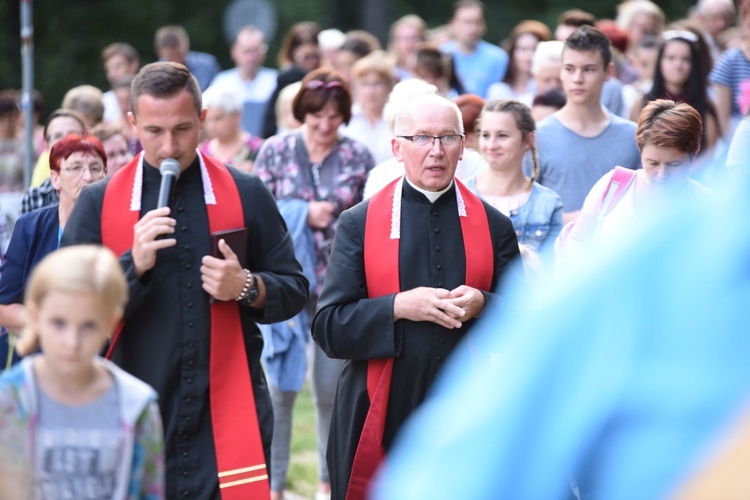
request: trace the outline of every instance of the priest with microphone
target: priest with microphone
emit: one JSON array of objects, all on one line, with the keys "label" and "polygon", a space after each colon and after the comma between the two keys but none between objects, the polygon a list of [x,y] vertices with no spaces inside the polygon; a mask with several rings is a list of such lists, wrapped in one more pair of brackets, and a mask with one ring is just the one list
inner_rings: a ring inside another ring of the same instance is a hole
[{"label": "priest with microphone", "polygon": [[130,296],[122,325],[114,336],[108,355],[123,368],[157,389],[165,433],[166,471],[166,498],[269,498],[268,465],[273,422],[271,404],[260,362],[262,339],[256,323],[272,323],[286,320],[300,311],[306,302],[308,285],[294,254],[293,243],[270,192],[258,178],[196,151],[206,112],[202,109],[200,89],[194,77],[182,64],[163,62],[145,65],[132,81],[130,123],[144,150],[131,163],[106,180],[84,189],[65,229],[62,244],[101,243],[117,253],[128,278]]}]

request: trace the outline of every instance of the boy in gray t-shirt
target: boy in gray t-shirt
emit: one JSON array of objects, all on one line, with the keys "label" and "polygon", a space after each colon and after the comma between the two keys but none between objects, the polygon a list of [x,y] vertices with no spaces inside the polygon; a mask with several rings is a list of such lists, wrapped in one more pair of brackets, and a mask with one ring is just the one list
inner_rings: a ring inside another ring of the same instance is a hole
[{"label": "boy in gray t-shirt", "polygon": [[561,81],[568,100],[559,111],[540,122],[537,128],[536,145],[541,172],[537,182],[554,190],[563,198],[564,222],[575,220],[590,189],[603,175],[618,165],[633,169],[640,168],[640,155],[635,140],[636,124],[608,112],[601,104],[602,87],[614,72],[610,40],[600,31],[590,26],[584,26],[576,30],[565,42],[562,57]]}]

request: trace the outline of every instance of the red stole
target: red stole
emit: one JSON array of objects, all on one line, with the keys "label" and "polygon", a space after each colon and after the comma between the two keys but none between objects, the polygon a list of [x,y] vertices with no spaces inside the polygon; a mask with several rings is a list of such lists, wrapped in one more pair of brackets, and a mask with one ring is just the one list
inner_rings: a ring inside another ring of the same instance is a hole
[{"label": "red stole", "polygon": [[[210,342],[210,395],[211,417],[218,470],[219,485],[223,499],[269,498],[270,491],[251,378],[246,353],[238,303],[234,301],[216,301],[210,304],[211,321]],[[102,206],[101,227],[103,244],[119,255],[133,246],[133,231],[121,228],[132,228],[140,218],[140,209],[131,209],[131,197],[141,195],[141,186],[135,186],[138,169],[150,167],[142,166],[142,153],[111,177],[106,189]],[[206,204],[210,233],[225,230],[245,227],[243,207],[237,185],[226,167],[212,158],[201,154],[205,169],[210,179],[216,202]],[[122,325],[113,338],[108,358],[119,338]]]},{"label": "red stole", "polygon": [[[396,180],[374,195],[369,202],[366,219],[364,242],[364,264],[369,297],[371,298],[400,292],[399,271],[399,239],[391,238],[391,226],[401,221],[392,221],[395,186],[400,180]],[[393,368],[393,358],[373,360],[368,361],[367,390],[370,404],[353,462],[346,498],[350,500],[365,499],[371,479],[386,454],[382,444]],[[466,261],[466,285],[489,292],[494,272],[494,253],[486,211],[482,202],[455,178],[457,192],[464,201],[466,214],[459,217],[463,236]]]}]

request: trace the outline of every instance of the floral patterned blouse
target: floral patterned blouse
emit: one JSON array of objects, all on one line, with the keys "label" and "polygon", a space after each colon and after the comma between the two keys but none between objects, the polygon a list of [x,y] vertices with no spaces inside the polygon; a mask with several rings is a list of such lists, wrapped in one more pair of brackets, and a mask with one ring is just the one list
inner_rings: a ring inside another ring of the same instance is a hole
[{"label": "floral patterned blouse", "polygon": [[366,146],[349,138],[341,137],[336,145],[322,163],[311,164],[301,131],[297,129],[268,138],[264,143],[256,159],[254,171],[262,179],[278,201],[296,199],[307,201],[331,201],[335,206],[332,222],[325,230],[313,229],[316,248],[316,275],[318,279],[318,286],[315,292],[319,295],[340,213],[361,201],[368,172],[374,167],[374,159]]}]

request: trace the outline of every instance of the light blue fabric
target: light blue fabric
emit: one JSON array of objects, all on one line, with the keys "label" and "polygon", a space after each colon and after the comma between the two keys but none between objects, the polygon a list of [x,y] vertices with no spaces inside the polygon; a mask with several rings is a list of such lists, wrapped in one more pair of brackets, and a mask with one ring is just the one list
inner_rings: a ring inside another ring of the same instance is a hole
[{"label": "light blue fabric", "polygon": [[457,74],[466,92],[476,94],[483,98],[487,96],[489,88],[492,84],[501,81],[505,75],[507,69],[509,57],[506,51],[499,47],[480,39],[475,49],[471,54],[466,54],[461,51],[455,41],[448,41],[440,47],[441,51],[451,54],[453,58]]},{"label": "light blue fabric", "polygon": [[[557,192],[562,198],[565,212],[573,212],[581,209],[584,201],[590,190],[601,177],[618,165],[626,168],[637,169],[641,167],[640,153],[635,140],[636,124],[630,121],[610,113],[610,124],[596,137],[583,137],[561,123],[555,114],[549,116],[537,123],[536,147],[540,170],[537,182]],[[532,169],[531,156],[528,152],[525,156],[524,171],[529,175]]]},{"label": "light blue fabric", "polygon": [[[305,346],[310,341],[310,317],[304,308],[300,313],[287,321],[270,324],[258,324],[262,334],[264,342],[262,357],[266,370],[266,374],[271,383],[281,391],[299,392],[303,385],[307,369]],[[295,256],[302,266],[304,273],[310,284],[310,292],[317,284],[315,273],[315,256],[313,235],[307,223],[308,203],[302,200],[282,200],[277,203],[279,210],[287,225],[294,242]]]},{"label": "light blue fabric", "polygon": [[[552,250],[555,240],[561,231],[563,225],[562,216],[562,201],[559,195],[551,189],[534,182],[528,201],[517,209],[512,210],[508,215],[516,232],[519,244],[524,243],[530,245],[538,252],[545,253]],[[476,175],[466,182],[466,186],[474,193],[481,197],[476,188]]]},{"label": "light blue fabric", "polygon": [[[588,267],[533,298],[521,296],[518,310],[492,309],[472,333],[472,346],[463,345],[438,382],[437,396],[423,405],[403,429],[379,476],[374,498],[445,499],[543,499],[570,498],[570,477],[580,485],[582,498],[619,499],[663,499],[702,462],[717,437],[750,402],[750,337],[747,333],[747,306],[750,302],[750,219],[736,215],[750,211],[748,171],[732,195],[716,201],[716,207],[702,207],[686,199],[679,210],[614,252],[591,260]],[[494,354],[491,368],[482,374],[472,362],[488,351]]]}]

